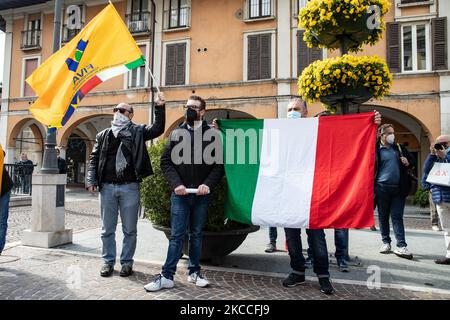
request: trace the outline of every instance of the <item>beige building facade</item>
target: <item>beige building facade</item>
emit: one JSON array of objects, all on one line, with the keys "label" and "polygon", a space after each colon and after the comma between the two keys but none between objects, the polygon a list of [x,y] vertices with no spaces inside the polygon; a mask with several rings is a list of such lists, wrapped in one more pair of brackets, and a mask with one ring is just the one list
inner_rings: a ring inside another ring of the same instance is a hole
[{"label": "beige building facade", "polygon": [[[154,0],[156,23],[152,31],[152,0],[118,0],[112,2],[124,20],[149,64],[153,58],[155,78],[167,98],[166,135],[182,121],[184,101],[192,94],[200,95],[207,100],[207,120],[217,118],[285,118],[287,102],[298,94],[297,78],[302,69],[312,61],[338,54],[316,49],[308,49],[302,39],[302,31],[297,28],[297,11],[307,0]],[[450,1],[441,0],[419,1],[392,0],[391,9],[386,17],[388,27],[383,38],[375,47],[365,47],[361,54],[376,55],[386,59],[393,73],[394,81],[391,93],[382,100],[369,101],[353,112],[364,112],[376,109],[382,113],[384,122],[395,124],[398,141],[406,144],[418,161],[418,174],[431,144],[438,135],[450,132],[450,74],[448,70],[447,55],[449,49],[447,17],[450,13]],[[7,150],[6,163],[15,163],[23,150],[40,168],[46,128],[36,121],[28,111],[29,106],[36,98],[33,91],[25,82],[25,78],[52,54],[54,9],[54,1],[39,1],[43,3],[22,7],[0,10],[6,36],[3,84],[0,119],[0,141]],[[123,76],[119,76],[100,85],[84,98],[70,120],[57,134],[57,141],[69,163],[69,183],[80,184],[84,182],[86,163],[98,132],[109,126],[113,106],[123,101],[132,104],[135,110],[134,122],[151,123],[151,94],[149,73],[142,67]],[[67,19],[74,14],[72,5],[77,5],[83,26],[105,7],[107,0],[65,0],[62,11],[61,46],[66,43],[78,32],[66,27]],[[309,115],[313,116],[324,110],[319,102],[309,107]]]}]

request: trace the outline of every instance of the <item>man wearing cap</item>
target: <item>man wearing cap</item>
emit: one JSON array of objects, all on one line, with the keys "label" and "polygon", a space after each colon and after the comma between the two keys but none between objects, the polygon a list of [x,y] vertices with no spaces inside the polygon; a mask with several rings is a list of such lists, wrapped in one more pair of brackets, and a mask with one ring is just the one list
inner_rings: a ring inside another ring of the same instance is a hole
[{"label": "man wearing cap", "polygon": [[112,275],[116,258],[116,251],[115,232],[120,211],[122,229],[124,236],[120,262],[122,266],[120,276],[126,277],[132,274],[133,258],[136,248],[138,215],[140,204],[140,192],[139,183],[146,177],[153,173],[145,142],[158,137],[164,132],[165,124],[165,101],[163,93],[158,93],[155,110],[155,122],[151,125],[138,125],[131,122],[134,112],[132,107],[125,103],[118,104],[114,109],[114,118],[110,127],[102,131],[97,135],[95,144],[91,153],[86,181],[86,188],[93,193],[98,189],[100,193],[100,198],[102,225],[101,239],[103,244],[102,255],[104,262],[100,272],[100,276],[107,277]]}]

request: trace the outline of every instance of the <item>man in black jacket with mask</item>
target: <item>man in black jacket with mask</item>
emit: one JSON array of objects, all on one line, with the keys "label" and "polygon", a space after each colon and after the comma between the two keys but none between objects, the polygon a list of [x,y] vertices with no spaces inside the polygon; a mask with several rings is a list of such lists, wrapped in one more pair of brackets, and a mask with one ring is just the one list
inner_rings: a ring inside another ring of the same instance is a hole
[{"label": "man in black jacket with mask", "polygon": [[102,255],[104,263],[99,275],[106,277],[112,275],[116,257],[116,250],[115,233],[119,211],[121,218],[124,237],[120,260],[122,267],[120,275],[126,277],[132,274],[133,258],[136,248],[138,215],[140,204],[140,194],[139,183],[146,177],[153,173],[145,142],[159,136],[164,132],[165,124],[165,105],[163,93],[158,93],[155,111],[155,121],[153,125],[137,125],[131,122],[134,112],[133,108],[125,103],[121,103],[114,108],[114,119],[111,123],[111,127],[104,130],[97,135],[95,144],[91,153],[86,181],[87,189],[93,193],[99,188],[100,196],[102,225],[102,232],[101,236],[103,245]]},{"label": "man in black jacket with mask", "polygon": [[143,287],[148,291],[157,291],[163,288],[170,288],[174,286],[173,277],[176,271],[176,266],[182,254],[182,250],[185,234],[189,229],[189,272],[188,281],[199,287],[206,287],[210,282],[201,274],[199,262],[201,254],[202,240],[202,231],[206,218],[211,197],[211,192],[221,179],[224,173],[221,142],[219,132],[202,120],[205,113],[206,102],[199,96],[192,96],[188,99],[185,109],[185,122],[172,132],[161,157],[161,169],[173,191],[171,197],[171,234],[166,261],[162,268],[162,272],[155,280]]},{"label": "man in black jacket with mask", "polygon": [[380,229],[383,243],[379,253],[385,254],[392,253],[390,233],[389,218],[391,218],[395,237],[397,242],[396,247],[393,251],[397,256],[408,259],[413,259],[413,255],[409,252],[405,238],[405,234],[403,218],[406,198],[411,190],[411,179],[409,178],[408,169],[414,167],[413,159],[405,147],[395,142],[394,128],[392,124],[384,124],[379,127],[378,134],[379,139],[376,144],[375,165],[375,195],[379,218]]}]

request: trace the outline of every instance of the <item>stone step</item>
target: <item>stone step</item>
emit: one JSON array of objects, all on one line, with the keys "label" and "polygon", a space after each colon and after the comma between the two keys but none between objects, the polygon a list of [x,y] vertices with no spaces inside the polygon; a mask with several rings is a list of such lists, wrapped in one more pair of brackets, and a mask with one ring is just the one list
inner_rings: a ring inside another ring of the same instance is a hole
[{"label": "stone step", "polygon": [[10,199],[9,207],[16,207],[27,206],[31,206],[32,202],[32,197],[28,195],[12,195]]}]

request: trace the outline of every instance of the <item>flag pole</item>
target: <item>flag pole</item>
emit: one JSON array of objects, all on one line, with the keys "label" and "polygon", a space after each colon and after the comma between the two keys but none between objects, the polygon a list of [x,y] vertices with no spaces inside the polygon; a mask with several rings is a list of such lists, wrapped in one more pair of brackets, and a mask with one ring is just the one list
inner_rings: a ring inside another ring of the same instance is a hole
[{"label": "flag pole", "polygon": [[[153,84],[154,83],[158,93],[160,93],[160,89],[154,76],[149,66],[147,66],[147,69],[149,73],[153,80]],[[152,88],[151,88],[152,90],[154,89]]]},{"label": "flag pole", "polygon": [[[55,174],[59,173],[57,162],[57,157],[55,148],[57,144],[56,139],[56,132],[55,128],[48,128],[46,136],[44,153],[42,167],[40,172],[46,174]],[[62,0],[56,0],[55,3],[54,28],[53,35],[53,53],[57,52],[60,47],[60,35],[61,19],[61,15],[55,13],[61,12],[62,8]]]}]

